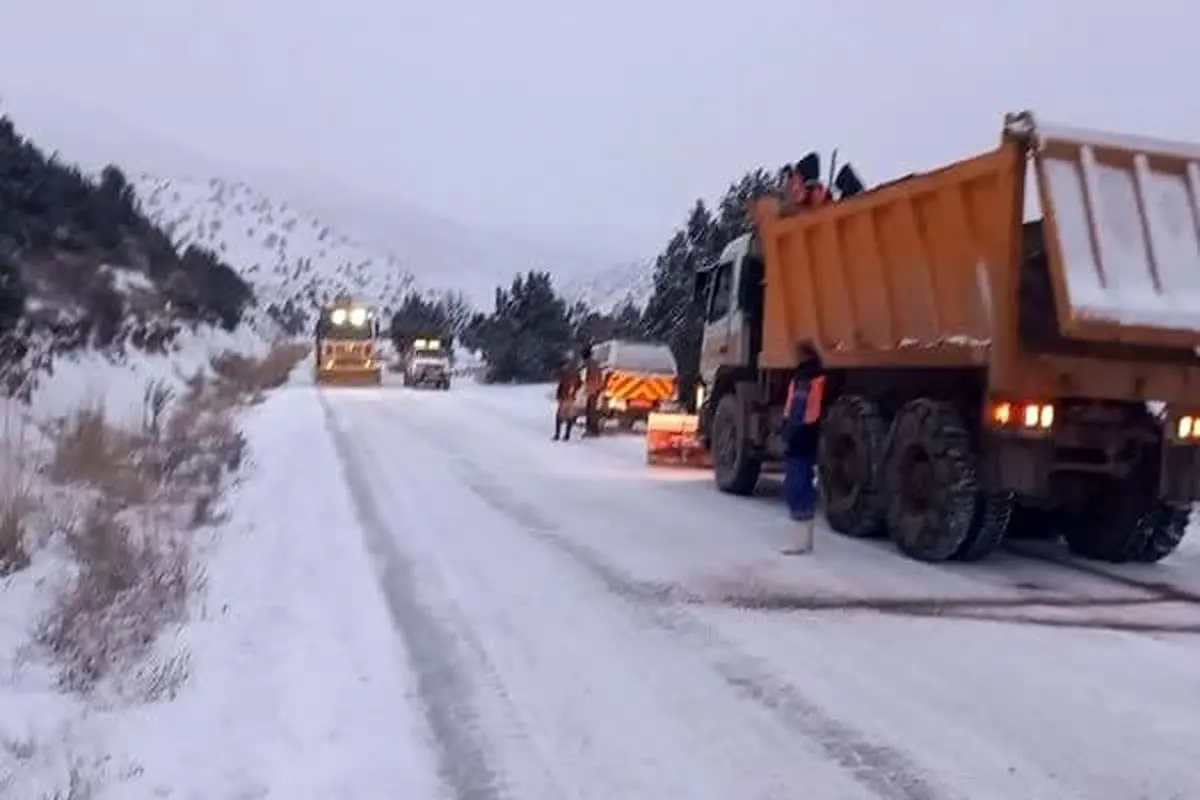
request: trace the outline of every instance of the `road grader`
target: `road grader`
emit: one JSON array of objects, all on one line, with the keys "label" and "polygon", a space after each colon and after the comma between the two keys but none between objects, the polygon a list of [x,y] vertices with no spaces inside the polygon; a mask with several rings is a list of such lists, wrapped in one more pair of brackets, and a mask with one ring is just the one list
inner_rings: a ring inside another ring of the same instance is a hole
[{"label": "road grader", "polygon": [[360,386],[378,386],[382,384],[382,361],[379,351],[379,325],[376,313],[367,305],[350,301],[338,301],[321,308],[315,331],[314,364],[314,380],[317,385]]}]

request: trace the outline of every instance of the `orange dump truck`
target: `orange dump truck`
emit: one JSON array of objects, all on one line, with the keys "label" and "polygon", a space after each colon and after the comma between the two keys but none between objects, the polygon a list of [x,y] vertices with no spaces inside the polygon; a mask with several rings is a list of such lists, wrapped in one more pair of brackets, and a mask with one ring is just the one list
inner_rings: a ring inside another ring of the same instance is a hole
[{"label": "orange dump truck", "polygon": [[[782,456],[778,429],[798,342],[811,341],[822,355],[828,375],[817,468],[825,515],[832,528],[850,536],[888,535],[906,555],[928,561],[980,559],[1009,535],[1030,533],[1035,521],[1081,556],[1114,562],[1156,562],[1179,545],[1200,485],[1200,146],[1044,125],[1023,112],[1007,115],[998,148],[928,173],[912,175],[816,209],[785,216],[773,199],[757,202],[755,231],[730,243],[718,261],[697,274],[696,289],[705,309],[700,435],[711,453],[717,487],[732,494],[751,494],[764,464]],[[1042,218],[1024,222],[1026,176],[1033,168]]]}]

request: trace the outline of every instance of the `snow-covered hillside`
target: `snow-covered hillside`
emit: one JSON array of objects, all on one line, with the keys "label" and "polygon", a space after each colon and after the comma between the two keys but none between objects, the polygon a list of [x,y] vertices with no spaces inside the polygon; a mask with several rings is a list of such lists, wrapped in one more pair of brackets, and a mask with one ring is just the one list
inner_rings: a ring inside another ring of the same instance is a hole
[{"label": "snow-covered hillside", "polygon": [[231,263],[253,285],[261,308],[268,305],[308,307],[343,293],[388,308],[397,306],[405,293],[413,287],[413,279],[397,257],[371,252],[310,215],[260,193],[247,184],[215,178],[206,182],[180,181],[145,175],[133,181],[144,211],[170,234],[177,245],[201,245]]},{"label": "snow-covered hillside", "polygon": [[246,182],[222,179],[186,180],[144,174],[132,180],[146,215],[169,231],[177,245],[196,244],[208,248],[235,267],[254,287],[261,306],[288,304],[304,310],[329,297],[344,293],[392,309],[408,291],[460,290],[481,309],[488,309],[495,286],[507,284],[515,273],[531,268],[550,269],[567,298],[605,309],[631,296],[640,303],[649,293],[650,268],[639,263],[614,266],[554,254],[444,220],[348,196],[335,205],[317,202],[300,187],[294,199],[283,199]]},{"label": "snow-covered hillside", "polygon": [[644,306],[653,289],[653,265],[641,262],[631,262],[602,270],[577,276],[567,276],[559,285],[563,294],[571,301],[583,301],[593,308],[608,310],[629,300]]}]

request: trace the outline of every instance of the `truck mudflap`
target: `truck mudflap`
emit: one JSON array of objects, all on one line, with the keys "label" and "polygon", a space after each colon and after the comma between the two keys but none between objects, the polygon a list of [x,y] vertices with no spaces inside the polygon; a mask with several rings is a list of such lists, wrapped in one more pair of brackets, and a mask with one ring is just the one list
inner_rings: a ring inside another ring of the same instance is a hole
[{"label": "truck mudflap", "polygon": [[1024,111],[1006,118],[1007,132],[1027,139],[1032,149],[1046,231],[1046,245],[1060,328],[1064,336],[1085,340],[1169,347],[1200,347],[1200,145],[1051,125]]}]

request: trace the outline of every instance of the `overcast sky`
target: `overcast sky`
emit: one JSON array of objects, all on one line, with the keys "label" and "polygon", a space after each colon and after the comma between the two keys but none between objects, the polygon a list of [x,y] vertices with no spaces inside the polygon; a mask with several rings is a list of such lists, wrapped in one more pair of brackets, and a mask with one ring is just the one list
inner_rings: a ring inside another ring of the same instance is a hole
[{"label": "overcast sky", "polygon": [[102,108],[109,117],[218,160],[339,178],[462,220],[545,240],[573,239],[624,254],[658,250],[696,196],[712,197],[745,168],[795,159],[807,149],[838,146],[870,183],[993,146],[1003,111],[1030,106],[1062,122],[1200,140],[1200,3],[1195,0],[843,0],[610,0],[588,3],[537,0],[0,0],[0,92],[57,98]]}]

